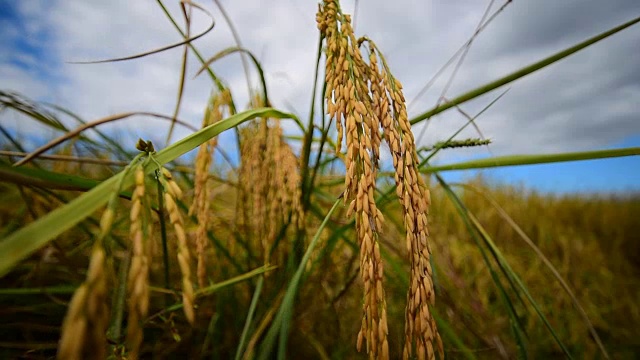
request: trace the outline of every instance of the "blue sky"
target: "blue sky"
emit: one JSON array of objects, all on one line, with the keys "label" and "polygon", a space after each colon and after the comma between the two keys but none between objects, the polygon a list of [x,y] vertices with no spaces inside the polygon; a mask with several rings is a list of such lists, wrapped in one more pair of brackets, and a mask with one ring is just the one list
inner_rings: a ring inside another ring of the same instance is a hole
[{"label": "blue sky", "polygon": [[[72,65],[69,61],[102,59],[137,53],[181,40],[154,1],[92,1],[34,0],[26,2],[0,1],[0,89],[17,92],[36,100],[59,104],[90,120],[126,111],[148,111],[171,114],[175,105],[182,49],[177,49],[134,61],[99,65]],[[640,146],[640,47],[640,24],[548,68],[509,85],[510,92],[477,121],[482,133],[493,142],[488,149],[450,150],[435,159],[440,164],[490,156],[581,151]],[[446,95],[451,98],[640,15],[640,2],[629,0],[568,0],[563,2],[522,0],[509,4],[475,41]],[[399,1],[396,5],[380,0],[373,0],[359,3],[356,32],[373,38],[386,55],[393,72],[404,84],[406,99],[417,99],[410,104],[410,116],[432,108],[449,80],[450,68],[424,96],[416,97],[422,87],[472,33],[490,1],[428,2]],[[274,0],[267,5],[261,1],[222,2],[238,29],[244,46],[261,58],[274,106],[307,117],[316,48],[315,3],[289,0]],[[490,181],[520,185],[551,193],[640,191],[640,157],[480,170]],[[204,77],[192,78],[199,64],[190,56],[185,97],[179,117],[198,127],[212,84]],[[206,58],[235,43],[218,10],[209,2],[203,4],[216,20],[216,29],[196,43]],[[231,86],[238,104],[247,104],[248,92],[239,57],[231,57],[218,62],[213,69]],[[104,129],[136,137],[161,139],[166,128],[163,122],[140,118],[108,126]],[[433,119],[424,138],[419,143],[425,147],[446,138],[466,120],[456,112],[450,111]],[[26,138],[48,138],[55,135],[12,113],[0,113],[1,125]],[[500,90],[463,105],[466,112],[474,114],[491,101]],[[446,179],[457,180],[476,176],[477,171],[444,172]],[[193,32],[203,31],[210,19],[194,12]],[[220,138],[221,145],[232,152],[234,140],[228,133]],[[165,1],[174,15],[179,17],[177,2]],[[459,138],[479,137],[473,130],[465,130]],[[353,2],[344,1],[343,9],[353,13]],[[174,140],[189,133],[180,129]],[[256,84],[257,74],[252,70],[252,83]],[[295,134],[295,129],[287,123],[287,131]],[[493,11],[504,2],[494,1]],[[424,125],[417,125],[414,130],[417,135]]]}]

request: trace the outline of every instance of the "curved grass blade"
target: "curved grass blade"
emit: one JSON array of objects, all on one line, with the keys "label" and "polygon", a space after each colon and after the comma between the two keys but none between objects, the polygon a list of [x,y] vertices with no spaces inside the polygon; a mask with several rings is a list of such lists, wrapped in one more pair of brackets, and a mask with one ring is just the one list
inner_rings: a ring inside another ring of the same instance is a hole
[{"label": "curved grass blade", "polygon": [[[515,308],[504,287],[485,250],[481,245],[481,241],[469,217],[466,209],[461,201],[444,180],[436,173],[436,178],[443,188],[455,206],[477,247],[485,263],[503,301],[507,309],[519,353],[519,358],[527,358],[526,349],[522,335],[527,333],[521,323]],[[512,282],[509,283],[513,286]]]},{"label": "curved grass blade", "polygon": [[[126,151],[120,144],[120,143],[108,136],[98,129],[94,128],[93,131],[101,137],[105,142],[111,146],[112,152],[118,152],[121,156],[121,158],[126,158],[130,156]],[[43,103],[43,105],[50,107],[70,117],[75,120],[83,126],[88,123],[78,115],[71,111],[55,104],[47,103]],[[98,145],[102,145],[100,142]]]},{"label": "curved grass blade", "polygon": [[[177,31],[179,32],[182,37],[186,37],[185,33],[179,26],[175,20],[162,1],[163,0],[155,0],[161,8],[164,13]],[[211,69],[207,68],[207,71],[210,77],[215,84],[219,91],[223,91],[225,89],[225,85],[222,82]],[[205,62],[204,58],[193,44],[192,42],[188,42],[189,47],[191,48],[193,52],[201,63]],[[231,113],[234,114],[236,113],[236,109],[234,101],[231,98]]]},{"label": "curved grass blade", "polygon": [[[81,124],[87,124],[79,116],[64,108],[53,104],[35,102],[20,94],[10,92],[0,91],[0,111],[8,108],[31,118],[45,126],[63,132],[68,132],[69,130],[61,121],[55,112],[63,113]],[[83,141],[93,146],[87,149],[94,154],[117,152],[125,158],[128,156],[116,142],[96,129],[94,129],[98,135],[104,139],[106,144],[110,144],[113,148],[109,148],[104,144],[84,136],[78,137]],[[20,144],[16,143],[6,131],[1,131],[7,136],[16,148],[23,152],[25,151]]]},{"label": "curved grass blade", "polygon": [[257,305],[257,303],[261,293],[264,281],[264,277],[262,275],[258,280],[251,302],[243,330],[240,339],[237,351],[236,350],[235,360],[240,360],[244,351],[244,347],[249,331]]},{"label": "curved grass blade", "polygon": [[565,345],[559,338],[556,332],[542,312],[539,306],[530,294],[524,284],[510,266],[500,251],[493,242],[490,236],[482,226],[474,215],[467,210],[467,214],[480,235],[485,242],[500,265],[502,267],[506,270],[506,274],[515,282],[528,299],[538,315],[563,351],[568,358],[572,358]]},{"label": "curved grass blade", "polygon": [[228,55],[238,52],[248,55],[252,60],[257,70],[259,75],[265,101],[266,106],[270,106],[270,102],[268,96],[266,81],[264,76],[264,72],[260,63],[257,59],[249,50],[239,47],[229,47],[219,52],[211,58],[203,63],[201,67],[197,72],[195,76],[198,76],[214,62]]},{"label": "curved grass blade", "polygon": [[[180,76],[177,98],[176,104],[174,110],[173,116],[173,120],[168,131],[166,142],[168,146],[172,137],[175,125],[180,109],[182,102],[184,92],[186,76],[189,47],[190,46],[186,45],[184,47],[181,65]],[[181,7],[183,15],[186,25],[186,38],[190,38],[191,20],[191,10],[188,15],[185,7],[183,2],[181,3]]]},{"label": "curved grass blade", "polygon": [[25,186],[33,186],[51,189],[70,190],[87,190],[96,186],[100,182],[72,175],[63,174],[35,168],[19,167],[14,167],[0,160],[0,182],[7,182]]},{"label": "curved grass blade", "polygon": [[80,126],[70,131],[40,147],[21,160],[15,163],[14,166],[24,165],[46,151],[74,137],[79,135],[86,130],[93,128],[99,125],[124,119],[136,115],[144,115],[176,122],[196,132],[196,128],[183,121],[179,120],[160,114],[148,112],[126,112],[102,118]]},{"label": "curved grass blade", "polygon": [[411,119],[410,122],[413,125],[433,116],[450,108],[475,98],[516,80],[539,70],[579,51],[595,43],[608,37],[633,25],[640,22],[640,16],[630,21],[598,35],[584,41],[574,46],[564,50],[501,78],[470,91],[450,100],[450,101],[434,108]]},{"label": "curved grass blade", "polygon": [[187,44],[189,44],[194,41],[210,32],[215,26],[215,22],[212,15],[205,9],[199,5],[194,3],[189,0],[180,0],[181,4],[187,4],[200,10],[210,17],[211,23],[208,28],[201,33],[197,35],[180,42],[162,47],[157,49],[134,55],[124,57],[101,60],[94,61],[68,62],[71,64],[94,64],[123,61],[136,59],[162,52],[171,49]]},{"label": "curved grass blade", "polygon": [[640,155],[640,147],[635,147],[631,148],[614,149],[554,154],[524,155],[513,155],[475,160],[453,164],[437,166],[422,167],[420,171],[425,174],[446,171],[511,166],[528,165],[561,162],[590,160]]},{"label": "curved grass blade", "polygon": [[[0,277],[4,276],[9,270],[19,262],[60,234],[74,226],[87,217],[106,203],[115,185],[119,183],[124,174],[120,172],[66,205],[51,212],[45,216],[12,234],[0,241]],[[166,164],[224,131],[233,128],[246,121],[259,117],[286,118],[295,118],[295,116],[270,108],[261,108],[240,113],[205,128],[177,142],[157,153],[154,157],[159,164]],[[132,174],[123,180],[123,189],[133,185],[133,178]],[[150,162],[144,167],[145,174],[151,173],[158,166]]]},{"label": "curved grass blade", "polygon": [[509,224],[536,254],[552,273],[557,280],[568,295],[585,322],[593,338],[603,355],[605,359],[609,359],[610,357],[588,315],[569,286],[555,267],[539,248],[524,231],[502,207],[498,203],[487,191],[481,191],[473,186],[465,184],[455,184],[475,192],[475,193],[485,197],[497,211],[500,216]]},{"label": "curved grass blade", "polygon": [[[219,0],[214,0],[214,2],[220,11],[228,26],[236,44],[238,48],[243,48],[243,46],[238,32],[233,22],[223,6]],[[241,54],[241,59],[246,80],[247,84],[247,89],[249,95],[252,91],[251,84],[251,79],[250,79],[248,66],[245,54]]]},{"label": "curved grass blade", "polygon": [[68,131],[68,129],[51,113],[41,108],[36,104],[19,94],[5,91],[0,91],[0,104],[4,107],[10,108],[16,111],[34,119],[49,127],[62,131]]},{"label": "curved grass blade", "polygon": [[[224,288],[250,279],[254,277],[276,269],[278,266],[263,266],[248,272],[214,284],[196,291],[195,295],[196,299],[201,297],[210,295]],[[147,322],[166,313],[182,309],[184,305],[183,303],[176,303],[149,317],[144,321]],[[166,292],[165,288],[162,292]]]},{"label": "curved grass blade", "polygon": [[[7,138],[7,139],[15,148],[21,152],[25,152],[25,151],[21,144],[10,134],[8,130],[6,130],[1,124],[0,126],[0,132],[3,136]],[[0,109],[0,113],[3,110],[5,109]]]},{"label": "curved grass blade", "polygon": [[[565,356],[571,359],[572,357],[564,343],[561,341],[556,332],[542,312],[538,304],[533,298],[524,284],[508,263],[489,235],[484,229],[477,219],[464,205],[457,195],[453,192],[449,186],[440,176],[436,174],[438,180],[454,203],[462,218],[467,226],[471,226],[470,231],[477,242],[477,234],[482,239],[514,289],[515,292],[518,289],[523,293],[535,310],[539,317],[543,322],[556,342],[562,350]],[[516,339],[519,343],[518,347],[524,349],[524,345],[520,343],[521,339],[517,331],[515,331]],[[518,321],[516,316],[512,321]],[[517,286],[517,288],[513,286],[514,282]]]}]

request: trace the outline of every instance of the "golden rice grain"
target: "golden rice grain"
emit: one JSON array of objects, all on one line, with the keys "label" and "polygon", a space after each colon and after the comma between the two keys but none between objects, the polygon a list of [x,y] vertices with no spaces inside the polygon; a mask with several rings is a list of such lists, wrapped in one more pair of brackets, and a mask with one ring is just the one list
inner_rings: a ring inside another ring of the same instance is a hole
[{"label": "golden rice grain", "polygon": [[369,94],[369,69],[363,59],[352,30],[350,16],[342,14],[337,1],[332,0],[324,2],[317,15],[318,26],[327,42],[325,50],[327,58],[326,67],[326,88],[325,97],[330,114],[335,121],[338,133],[336,152],[340,152],[343,135],[346,139],[347,153],[345,164],[347,170],[344,195],[345,203],[350,200],[348,215],[355,213],[357,235],[360,248],[360,266],[361,276],[364,286],[363,319],[357,342],[358,352],[362,349],[363,338],[366,342],[366,349],[371,358],[388,358],[386,306],[383,284],[383,267],[379,251],[378,236],[383,220],[374,200],[375,185],[380,148],[379,121],[374,111],[375,104]]},{"label": "golden rice grain", "polygon": [[93,246],[89,267],[86,280],[75,292],[70,303],[62,328],[62,334],[58,349],[57,359],[83,359],[87,358],[106,359],[106,334],[109,318],[109,305],[106,255],[100,238]]},{"label": "golden rice grain", "polygon": [[[242,216],[247,239],[255,239],[255,246],[261,250],[263,263],[270,263],[271,248],[284,225],[289,222],[301,226],[303,219],[302,208],[300,204],[300,177],[298,160],[288,143],[284,141],[279,119],[260,119],[255,123],[250,124],[241,129],[241,165],[239,171],[239,185],[241,190]],[[256,96],[250,106],[259,107],[263,106],[263,100]],[[279,257],[284,257],[285,253],[276,253]]]},{"label": "golden rice grain", "polygon": [[[195,165],[194,188],[194,197],[192,205],[189,211],[189,215],[195,214],[198,222],[195,234],[197,261],[197,273],[198,284],[202,289],[206,284],[206,258],[205,254],[208,241],[207,236],[207,232],[210,220],[209,204],[210,190],[207,184],[210,169],[214,150],[217,144],[217,137],[213,137],[208,141],[200,145],[196,159]],[[230,97],[228,89],[224,91],[213,95],[205,113],[202,125],[203,128],[213,124],[219,121],[223,118],[224,106],[228,106],[228,101]]]},{"label": "golden rice grain", "polygon": [[168,170],[162,167],[162,172],[165,181],[164,204],[169,215],[171,224],[173,225],[177,240],[177,257],[179,266],[182,276],[182,290],[183,310],[189,323],[194,324],[195,320],[194,300],[195,296],[191,276],[191,263],[189,249],[185,232],[183,219],[175,200],[177,195],[181,194],[179,187],[172,178]]},{"label": "golden rice grain", "polygon": [[[410,255],[411,271],[411,283],[406,310],[405,340],[404,357],[409,358],[415,346],[419,358],[435,359],[434,343],[442,357],[441,341],[435,323],[428,306],[434,303],[433,284],[431,280],[430,255],[427,224],[428,202],[428,193],[418,171],[418,160],[413,136],[407,116],[404,96],[401,83],[392,77],[383,58],[382,69],[378,65],[378,51],[374,43],[366,37],[356,41],[348,15],[342,14],[338,0],[326,0],[320,8],[316,18],[321,32],[326,41],[326,89],[325,96],[329,116],[336,120],[338,152],[344,135],[347,145],[345,187],[345,202],[350,200],[347,215],[356,214],[356,229],[360,246],[360,268],[365,291],[362,327],[358,336],[357,346],[360,351],[364,337],[367,344],[367,351],[372,358],[388,358],[386,310],[382,282],[383,274],[377,239],[384,219],[374,200],[375,183],[381,138],[380,128],[391,151],[395,171],[396,191],[402,205],[407,247]],[[369,46],[369,64],[364,63],[359,47],[365,40]]]},{"label": "golden rice grain", "polygon": [[132,249],[132,258],[128,276],[128,310],[127,345],[129,352],[129,358],[133,359],[137,359],[139,355],[139,349],[143,339],[143,333],[142,322],[147,314],[149,302],[149,253],[147,241],[144,239],[149,237],[150,226],[147,227],[147,235],[144,234],[144,211],[143,207],[146,206],[145,193],[145,177],[142,166],[138,166],[135,171],[135,186],[132,197],[132,206],[130,214],[130,237]]}]

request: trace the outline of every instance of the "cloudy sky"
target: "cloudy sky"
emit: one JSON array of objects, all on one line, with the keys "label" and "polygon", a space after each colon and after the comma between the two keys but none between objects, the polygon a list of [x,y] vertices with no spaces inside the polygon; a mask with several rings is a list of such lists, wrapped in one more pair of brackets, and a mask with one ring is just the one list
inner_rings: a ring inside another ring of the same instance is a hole
[{"label": "cloudy sky", "polygon": [[[59,104],[90,120],[125,111],[152,111],[170,115],[174,109],[179,81],[182,48],[127,62],[88,65],[68,64],[74,61],[96,60],[131,55],[182,40],[154,0],[118,1],[85,0],[0,0],[0,89],[15,91],[33,99]],[[509,85],[510,91],[477,121],[483,134],[494,142],[487,148],[475,148],[471,151],[448,151],[436,160],[442,163],[489,156],[580,151],[640,145],[640,25],[636,25],[541,71]],[[640,0],[514,0],[491,22],[474,42],[445,96],[453,97],[639,16]],[[437,101],[450,77],[453,66],[422,96],[417,97],[421,89],[474,32],[490,3],[494,13],[506,0],[430,0],[366,0],[357,4],[356,35],[368,35],[384,51],[394,75],[403,82],[412,116],[430,109]],[[262,61],[273,106],[308,117],[318,36],[315,23],[316,2],[291,0],[221,1],[235,24],[244,45]],[[499,181],[524,184],[547,192],[640,190],[640,157],[619,159],[486,170],[482,174]],[[205,76],[192,79],[200,64],[192,55],[188,63],[188,79],[180,118],[198,125],[212,85]],[[195,43],[206,58],[235,43],[225,21],[212,0],[199,1],[214,17],[216,28]],[[214,64],[213,69],[233,89],[238,106],[247,103],[247,84],[238,55],[233,55]],[[467,120],[454,110],[433,118],[419,145],[430,145],[446,138]],[[140,117],[106,128],[160,141],[164,122]],[[31,123],[5,111],[0,118],[5,127],[22,134],[53,136]],[[499,95],[500,89],[463,105],[464,110],[473,115]],[[193,13],[193,33],[205,30],[211,20],[198,10]],[[180,20],[178,1],[164,0],[170,11]],[[344,1],[343,11],[353,13],[354,1]],[[468,171],[448,174],[450,179],[470,176]],[[459,137],[478,137],[470,128]],[[422,124],[414,127],[416,136],[422,132]],[[251,70],[252,83],[257,87],[255,71]],[[189,133],[180,130],[174,140]]]}]

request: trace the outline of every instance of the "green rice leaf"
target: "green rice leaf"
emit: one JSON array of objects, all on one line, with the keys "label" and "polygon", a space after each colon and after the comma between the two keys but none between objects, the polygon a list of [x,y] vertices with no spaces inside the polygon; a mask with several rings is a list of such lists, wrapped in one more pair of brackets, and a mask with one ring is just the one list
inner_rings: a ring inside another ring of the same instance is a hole
[{"label": "green rice leaf", "polygon": [[640,155],[640,147],[634,147],[632,148],[614,149],[591,151],[554,154],[518,155],[512,155],[475,160],[446,165],[424,167],[420,168],[422,173],[432,173],[444,171],[461,170],[498,167],[527,165],[574,161],[579,161],[600,159]]},{"label": "green rice leaf", "polygon": [[[31,224],[13,233],[0,242],[0,277],[5,275],[13,266],[56,237],[80,222],[107,203],[110,195],[125,173],[120,172],[66,205],[55,210]],[[296,116],[270,108],[263,108],[247,111],[230,117],[190,135],[159,152],[154,156],[158,163],[165,164],[173,160],[226,130],[233,128],[248,120],[261,117],[284,118],[294,119]],[[133,183],[133,174],[130,174],[122,183],[124,188],[130,187]],[[156,164],[149,162],[145,167],[145,173],[150,173],[156,169]]]},{"label": "green rice leaf", "polygon": [[489,83],[456,97],[449,101],[417,116],[409,121],[413,125],[418,123],[450,108],[468,101],[491,91],[544,68],[556,62],[577,52],[633,25],[640,22],[640,16],[630,21],[584,41],[572,47],[566,49],[544,59],[523,68],[501,78]]}]

